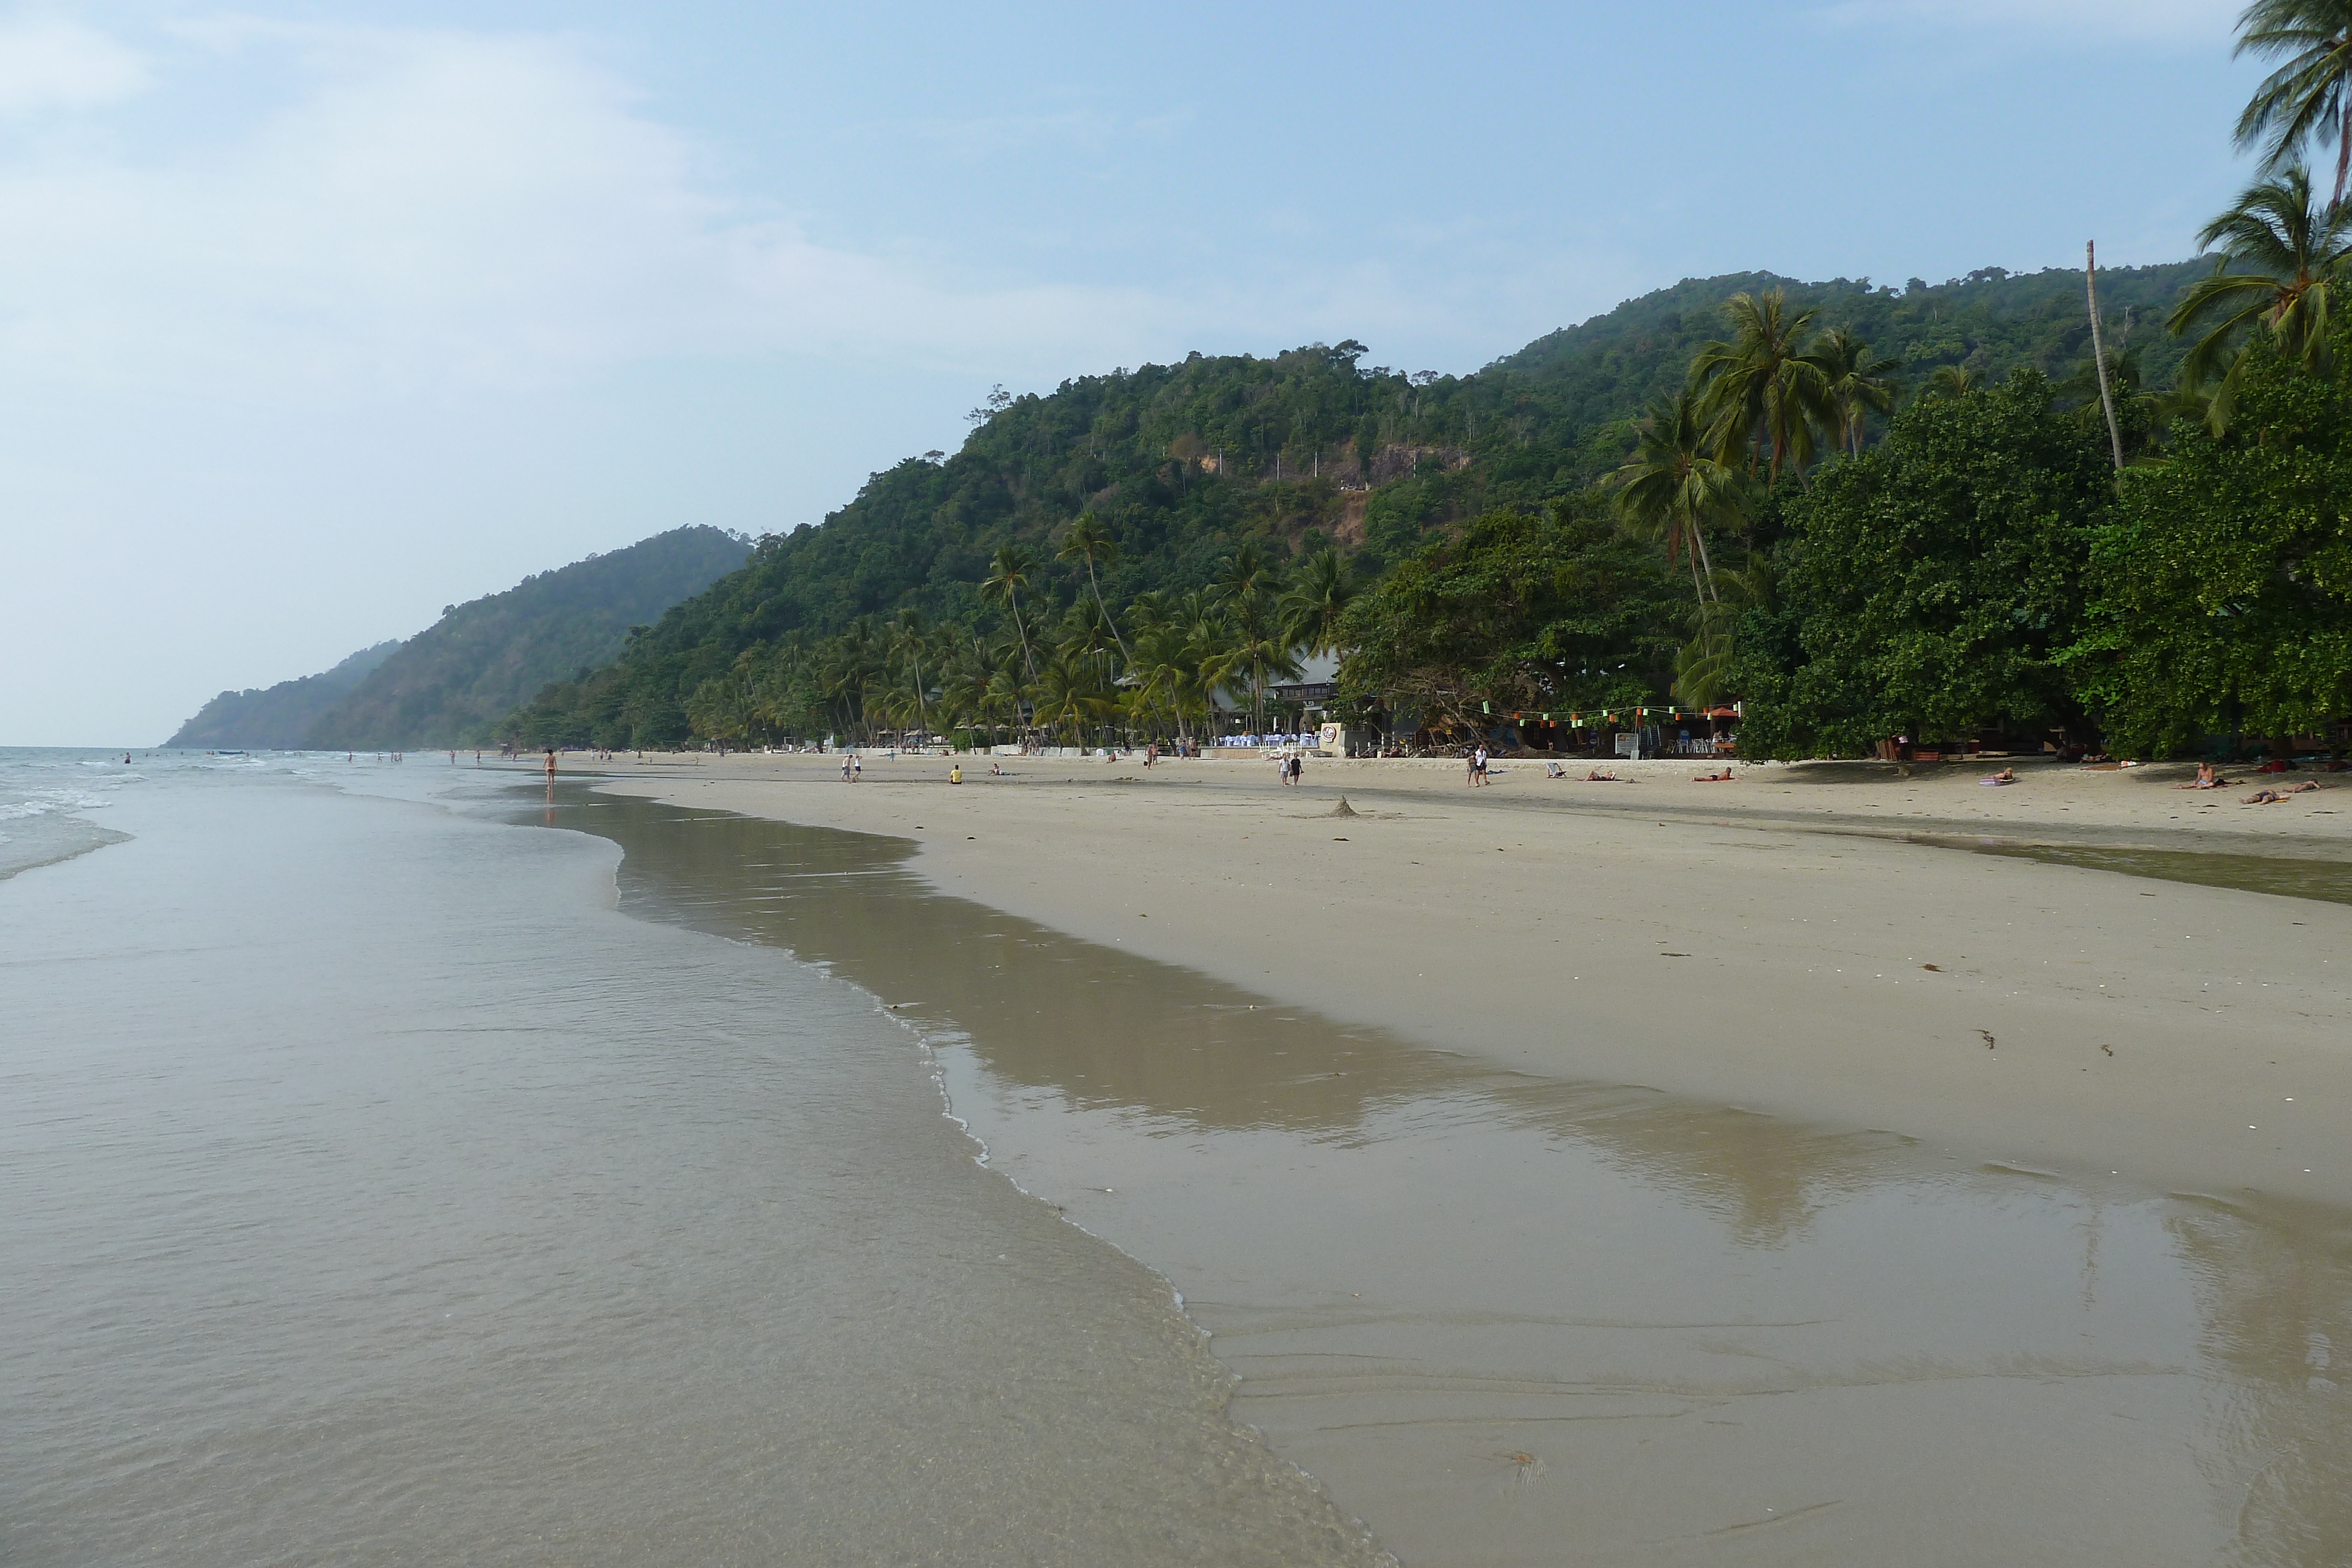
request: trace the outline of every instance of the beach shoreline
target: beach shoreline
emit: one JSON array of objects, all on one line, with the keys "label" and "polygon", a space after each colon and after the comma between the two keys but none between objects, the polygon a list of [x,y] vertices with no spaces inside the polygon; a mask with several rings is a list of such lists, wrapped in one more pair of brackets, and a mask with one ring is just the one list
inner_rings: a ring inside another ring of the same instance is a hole
[{"label": "beach shoreline", "polygon": [[[2127,1178],[2166,1190],[2352,1206],[2352,1166],[2337,1134],[2352,1099],[2352,1008],[2332,974],[2352,929],[2347,905],[2001,858],[1903,841],[1957,831],[2000,840],[2146,844],[2289,859],[2352,859],[2352,832],[2329,790],[2279,807],[2242,808],[2170,788],[2180,769],[2026,769],[2017,788],[1979,789],[1975,769],[1933,775],[1744,768],[1734,784],[1694,784],[1692,759],[1617,768],[1638,780],[1614,787],[1556,781],[1517,761],[1492,789],[1469,792],[1448,764],[1310,763],[1306,786],[1286,789],[1255,758],[1162,763],[1043,758],[965,760],[966,784],[947,784],[950,758],[874,754],[858,785],[840,781],[840,756],[669,757],[596,764],[600,789],[913,841],[910,869],[935,889],[1347,1020],[1550,1079],[1633,1085],[1835,1128],[1887,1131],[1977,1161]],[[1359,816],[1330,816],[1344,791]]]}]

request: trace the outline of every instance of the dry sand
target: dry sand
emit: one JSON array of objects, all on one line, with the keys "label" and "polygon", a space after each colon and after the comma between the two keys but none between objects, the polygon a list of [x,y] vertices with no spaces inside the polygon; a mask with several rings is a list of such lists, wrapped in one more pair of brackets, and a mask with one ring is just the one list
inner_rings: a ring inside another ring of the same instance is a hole
[{"label": "dry sand", "polygon": [[[653,757],[593,765],[610,790],[919,842],[914,868],[940,890],[1357,1022],[1554,1079],[1649,1086],[1706,1104],[1737,1105],[1830,1127],[1890,1130],[1970,1158],[2131,1177],[2166,1189],[2351,1204],[2352,906],[1926,847],[1883,835],[1926,834],[2352,863],[2352,788],[2242,808],[2239,795],[2175,790],[2185,768],[2098,772],[2031,765],[2014,788],[1980,788],[1981,768],[1742,768],[1733,784],[1692,783],[1703,763],[1618,764],[1619,785],[1552,781],[1538,764],[1510,761],[1491,789],[1465,790],[1458,763],[1308,761],[1306,787],[1286,790],[1255,756],[1169,763],[1005,758],[1003,779],[968,760],[962,787],[947,784],[948,758],[867,756],[862,783],[844,785],[836,757]],[[1343,791],[1360,816],[1329,815]]]}]

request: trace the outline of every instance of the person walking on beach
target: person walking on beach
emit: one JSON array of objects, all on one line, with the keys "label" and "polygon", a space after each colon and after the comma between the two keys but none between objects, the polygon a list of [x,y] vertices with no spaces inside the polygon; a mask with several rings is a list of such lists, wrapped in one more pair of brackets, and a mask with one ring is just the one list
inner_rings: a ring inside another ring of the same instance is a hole
[{"label": "person walking on beach", "polygon": [[862,780],[862,753],[852,753],[852,782]]},{"label": "person walking on beach", "polygon": [[851,759],[849,754],[844,754],[841,765],[842,777],[844,781],[851,781]]},{"label": "person walking on beach", "polygon": [[551,746],[547,748],[545,756],[545,772],[548,779],[551,784],[557,773],[557,757],[555,748]]},{"label": "person walking on beach", "polygon": [[1471,761],[1471,774],[1470,782],[1473,787],[1484,787],[1487,781],[1488,755],[1483,743],[1475,747]]}]

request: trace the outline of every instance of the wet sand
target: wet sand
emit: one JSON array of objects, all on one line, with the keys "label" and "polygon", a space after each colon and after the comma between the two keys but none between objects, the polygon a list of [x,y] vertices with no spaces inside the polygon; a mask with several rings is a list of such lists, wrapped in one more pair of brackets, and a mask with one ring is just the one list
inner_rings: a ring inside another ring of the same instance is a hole
[{"label": "wet sand", "polygon": [[[1556,782],[1524,762],[1476,792],[1447,764],[1310,763],[1304,789],[1278,788],[1271,763],[1223,758],[1169,765],[1005,758],[1009,777],[946,784],[946,759],[868,758],[863,783],[842,784],[836,758],[746,758],[607,763],[604,789],[914,841],[914,869],[931,887],[1407,1040],[1556,1080],[1646,1086],[1701,1103],[1772,1113],[1827,1129],[1889,1131],[1972,1160],[2131,1179],[2157,1188],[2352,1206],[2352,906],[1934,847],[1907,837],[2126,850],[2137,844],[2279,864],[2352,862],[2351,794],[2331,789],[2283,806],[2243,808],[2170,787],[2187,769],[2029,769],[2017,788],[1981,789],[1976,768],[1906,779],[1872,767],[1746,769],[1734,785],[1692,784],[1693,764],[1642,764],[1619,786]],[[1343,792],[1361,815],[1328,816]]]},{"label": "wet sand", "polygon": [[[2171,1197],[2126,1177],[2063,1177],[1885,1133],[1833,1130],[1642,1090],[1561,1081],[1283,1005],[1265,984],[1236,986],[926,889],[933,875],[903,842],[569,791],[556,820],[621,842],[624,911],[779,947],[865,988],[930,1047],[954,1109],[1024,1189],[1165,1274],[1241,1382],[1233,1407],[1408,1563],[1856,1564],[2336,1563],[2352,1532],[2352,1418],[2336,1364],[2352,1327],[2352,1240],[2343,1211],[2276,1199]],[[1971,861],[1989,872],[2039,874],[2048,867]]]}]

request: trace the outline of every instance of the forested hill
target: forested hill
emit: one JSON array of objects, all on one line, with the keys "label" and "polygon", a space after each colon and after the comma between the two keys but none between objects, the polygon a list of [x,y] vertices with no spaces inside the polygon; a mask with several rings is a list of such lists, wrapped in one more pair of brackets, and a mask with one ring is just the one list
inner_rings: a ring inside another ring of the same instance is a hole
[{"label": "forested hill", "polygon": [[[992,624],[977,588],[998,545],[1017,540],[1043,558],[1032,591],[1042,601],[1072,602],[1079,579],[1052,558],[1062,531],[1082,512],[1095,512],[1119,546],[1102,589],[1114,606],[1144,591],[1200,587],[1239,542],[1255,539],[1283,559],[1328,541],[1351,554],[1359,577],[1373,575],[1415,549],[1429,529],[1500,502],[1533,502],[1584,488],[1622,461],[1643,406],[1680,385],[1696,346],[1727,332],[1721,304],[1737,291],[1782,287],[1798,308],[1818,307],[1814,328],[1853,327],[1915,386],[1947,364],[1991,379],[2030,364],[2064,385],[2088,367],[2089,332],[2079,271],[2011,276],[1988,268],[1967,278],[1895,290],[1852,279],[1810,284],[1759,273],[1686,281],[1543,339],[1465,378],[1367,366],[1362,344],[1315,345],[1270,357],[1202,357],[1072,380],[1049,395],[994,396],[959,452],[913,457],[871,477],[854,500],[817,527],[762,539],[745,568],[672,610],[593,679],[557,682],[505,727],[523,740],[666,744],[688,737],[684,697],[754,650],[795,634],[831,635],[859,617],[909,606],[932,618]],[[2148,385],[2168,378],[2181,348],[2161,331],[2161,318],[2202,263],[2103,272],[2101,304],[2109,332],[2126,338]]]},{"label": "forested hill", "polygon": [[167,747],[289,749],[302,747],[313,724],[337,701],[349,694],[402,644],[396,638],[356,653],[326,672],[277,684],[269,688],[219,693],[163,745]]},{"label": "forested hill", "polygon": [[530,577],[512,589],[446,610],[438,622],[408,641],[315,721],[305,740],[311,748],[411,748],[459,745],[488,738],[499,718],[550,681],[578,674],[615,658],[631,631],[744,564],[750,542],[716,528],[684,526],[617,550]]}]

